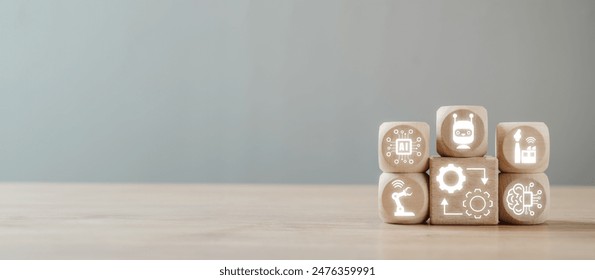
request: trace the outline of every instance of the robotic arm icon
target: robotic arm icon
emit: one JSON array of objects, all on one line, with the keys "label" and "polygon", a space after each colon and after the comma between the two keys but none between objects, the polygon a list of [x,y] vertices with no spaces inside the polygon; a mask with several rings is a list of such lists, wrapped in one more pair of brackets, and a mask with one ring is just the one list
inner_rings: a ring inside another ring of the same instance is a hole
[{"label": "robotic arm icon", "polygon": [[414,216],[414,212],[406,212],[401,200],[402,197],[408,197],[412,195],[412,193],[410,187],[406,188],[400,192],[395,192],[392,194],[392,198],[395,202],[397,207],[395,213],[394,211],[394,216]]}]

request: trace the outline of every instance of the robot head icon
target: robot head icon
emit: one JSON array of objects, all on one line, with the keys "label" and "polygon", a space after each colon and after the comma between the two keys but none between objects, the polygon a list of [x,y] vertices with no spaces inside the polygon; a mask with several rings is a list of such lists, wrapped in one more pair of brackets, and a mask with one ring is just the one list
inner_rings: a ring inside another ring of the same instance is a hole
[{"label": "robot head icon", "polygon": [[474,114],[469,112],[469,120],[457,120],[458,115],[454,112],[452,116],[454,121],[452,132],[452,136],[454,143],[458,144],[456,149],[461,150],[465,150],[470,149],[469,144],[473,143],[474,139],[474,132],[475,128],[473,122]]}]

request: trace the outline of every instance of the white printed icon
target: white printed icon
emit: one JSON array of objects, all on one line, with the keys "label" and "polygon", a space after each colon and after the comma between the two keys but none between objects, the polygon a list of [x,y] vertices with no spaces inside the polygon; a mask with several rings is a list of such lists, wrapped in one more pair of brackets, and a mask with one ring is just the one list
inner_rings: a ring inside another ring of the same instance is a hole
[{"label": "white printed icon", "polygon": [[455,112],[452,116],[454,121],[452,132],[452,136],[454,143],[458,144],[456,150],[465,150],[470,149],[469,144],[473,143],[474,139],[474,131],[475,131],[473,122],[474,114],[472,113],[469,114],[469,120],[464,121],[462,120],[457,120],[458,115]]},{"label": "white printed icon", "polygon": [[532,137],[527,137],[525,140],[528,145],[527,149],[521,150],[520,143],[521,137],[522,137],[521,133],[521,129],[518,129],[514,135],[515,144],[514,153],[514,160],[515,164],[533,164],[537,162],[537,155],[536,146],[532,145],[536,142],[536,138]]},{"label": "white printed icon", "polygon": [[394,216],[397,217],[401,216],[402,217],[409,217],[414,216],[416,215],[412,212],[405,211],[405,209],[401,201],[402,196],[403,197],[408,197],[412,195],[410,187],[407,187],[403,189],[405,183],[401,180],[396,180],[392,182],[392,184],[395,189],[400,189],[400,191],[396,191],[392,193],[392,198],[395,202],[396,206],[396,211],[394,212]]},{"label": "white printed icon", "polygon": [[486,169],[487,168],[467,168],[468,171],[482,171],[483,173],[483,178],[482,176],[481,180],[484,185],[486,185],[489,179],[487,176]]},{"label": "white printed icon", "polygon": [[487,192],[482,192],[482,189],[477,188],[472,192],[470,191],[465,194],[466,199],[463,202],[463,207],[467,209],[465,212],[467,216],[472,216],[476,219],[480,219],[485,216],[487,216],[491,213],[491,209],[493,206],[493,200],[490,199],[490,194]]},{"label": "white printed icon", "polygon": [[394,129],[392,132],[395,139],[389,136],[385,138],[385,141],[389,142],[388,150],[385,155],[390,158],[394,154],[397,158],[393,160],[394,164],[414,164],[415,162],[414,157],[421,157],[422,155],[421,149],[422,137],[413,137],[414,131],[413,129]]},{"label": "white printed icon", "polygon": [[[436,178],[440,189],[447,192],[451,194],[462,189],[463,188],[463,184],[466,180],[466,176],[463,173],[463,169],[459,166],[453,164],[449,164],[445,167],[441,167],[439,170],[439,173]],[[449,172],[453,172],[457,174],[457,182],[449,186],[445,181],[444,176]]]},{"label": "white printed icon", "polygon": [[527,215],[534,216],[535,212],[532,210],[533,206],[537,207],[538,209],[542,209],[541,198],[542,191],[538,190],[535,194],[531,189],[535,186],[532,181],[527,187],[519,183],[515,184],[507,193],[506,201],[509,209],[512,210],[515,215]]},{"label": "white printed icon", "polygon": [[449,205],[445,197],[441,203],[441,204],[443,207],[443,214],[446,216],[460,216],[464,214],[462,213],[456,213],[447,212],[446,208],[447,208],[448,204]]}]

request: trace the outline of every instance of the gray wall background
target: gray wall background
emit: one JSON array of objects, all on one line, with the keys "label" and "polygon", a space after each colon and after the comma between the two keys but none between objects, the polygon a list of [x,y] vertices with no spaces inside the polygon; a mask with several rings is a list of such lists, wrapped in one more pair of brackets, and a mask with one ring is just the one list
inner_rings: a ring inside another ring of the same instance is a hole
[{"label": "gray wall background", "polygon": [[550,126],[552,154],[548,175],[553,184],[595,184],[595,1],[127,1],[108,1],[1,1],[0,6],[0,181],[10,181],[330,183],[375,183],[380,173],[377,164],[377,126],[384,120],[421,120],[435,127],[435,109],[444,104],[481,104],[489,110],[490,154],[494,154],[494,127],[500,121],[544,121]]}]

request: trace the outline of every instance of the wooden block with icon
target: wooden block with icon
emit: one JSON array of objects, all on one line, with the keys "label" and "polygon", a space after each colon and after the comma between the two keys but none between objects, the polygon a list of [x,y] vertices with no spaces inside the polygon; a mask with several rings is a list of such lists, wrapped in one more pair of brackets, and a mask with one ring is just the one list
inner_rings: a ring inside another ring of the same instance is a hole
[{"label": "wooden block with icon", "polygon": [[441,157],[430,157],[430,224],[470,224],[479,225],[498,224],[498,163],[495,157],[486,156],[486,157],[463,158]]},{"label": "wooden block with icon", "polygon": [[481,106],[444,106],[437,109],[436,122],[436,148],[439,155],[446,157],[479,157],[484,156],[487,152],[487,143],[488,127],[487,110]]},{"label": "wooden block with icon", "polygon": [[549,214],[550,194],[550,190],[549,181],[547,175],[543,173],[529,173],[525,174],[505,173],[499,174],[499,216],[501,221],[512,224],[539,224],[544,223],[547,219]]},{"label": "wooden block with icon", "polygon": [[422,122],[385,122],[380,125],[379,129],[378,152],[379,163],[380,169],[384,172],[404,173],[419,172],[426,172],[428,168],[429,148],[429,124]]},{"label": "wooden block with icon", "polygon": [[549,131],[547,125],[542,122],[506,122],[497,124],[496,133],[496,152],[499,162],[499,167],[502,172],[511,173],[540,173],[545,171],[549,165],[550,147]]},{"label": "wooden block with icon", "polygon": [[425,223],[428,217],[428,205],[429,201],[428,182],[428,175],[425,173],[382,173],[379,179],[378,198],[378,204],[380,217],[385,223],[408,224],[414,224]]}]

